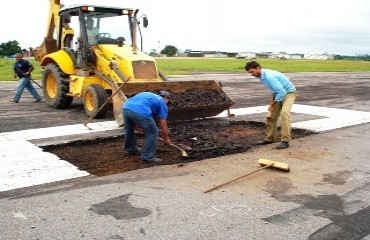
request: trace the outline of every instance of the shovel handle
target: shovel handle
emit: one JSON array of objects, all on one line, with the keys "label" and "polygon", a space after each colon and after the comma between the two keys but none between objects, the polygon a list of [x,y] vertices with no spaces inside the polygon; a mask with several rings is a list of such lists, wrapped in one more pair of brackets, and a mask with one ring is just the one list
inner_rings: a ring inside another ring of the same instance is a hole
[{"label": "shovel handle", "polygon": [[124,85],[123,83],[117,90],[112,93],[110,97],[108,97],[108,98],[100,107],[93,116],[89,116],[91,117],[89,118],[84,122],[84,126],[88,126],[87,125],[91,120],[95,118],[95,117],[103,108],[107,104],[108,104],[111,99],[119,92],[120,92]]},{"label": "shovel handle", "polygon": [[[180,150],[181,153],[183,157],[188,157],[188,155],[185,150],[178,146],[172,143],[169,145],[176,148],[179,150]],[[164,142],[164,139],[163,139],[159,137],[157,137],[157,139],[163,142]]]},{"label": "shovel handle", "polygon": [[[169,145],[176,148],[181,152],[182,156],[183,157],[189,157],[189,156],[185,150],[178,146],[172,143]],[[135,129],[136,130],[143,134],[145,134],[143,130],[139,127],[136,126]],[[164,139],[160,137],[158,137],[156,138],[162,142],[164,142]]]},{"label": "shovel handle", "polygon": [[42,86],[40,85],[34,80],[30,78],[30,80],[34,83],[40,88],[42,89]]},{"label": "shovel handle", "polygon": [[269,167],[271,167],[275,164],[273,163],[266,165],[260,168],[249,173],[244,175],[231,180],[223,183],[207,190],[203,192],[206,193],[207,193],[223,186],[230,183],[245,177],[250,175],[254,173]]}]

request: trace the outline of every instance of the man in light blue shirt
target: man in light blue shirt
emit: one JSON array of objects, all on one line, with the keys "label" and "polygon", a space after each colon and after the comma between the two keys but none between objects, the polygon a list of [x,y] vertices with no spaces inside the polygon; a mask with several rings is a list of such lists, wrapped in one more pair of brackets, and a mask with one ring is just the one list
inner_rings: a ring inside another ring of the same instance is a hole
[{"label": "man in light blue shirt", "polygon": [[245,70],[253,76],[259,78],[262,83],[273,93],[274,97],[272,102],[268,105],[267,129],[265,139],[256,143],[259,145],[271,144],[275,141],[277,125],[278,120],[281,115],[281,141],[276,147],[276,149],[284,149],[289,147],[289,142],[291,139],[291,109],[294,102],[296,98],[296,88],[288,78],[283,74],[277,71],[268,69],[263,69],[258,62],[254,61],[250,61],[245,66]]},{"label": "man in light blue shirt", "polygon": [[[161,131],[164,143],[169,146],[171,143],[168,133],[167,119],[168,115],[168,105],[172,103],[170,93],[166,91],[160,91],[158,95],[150,92],[141,92],[130,98],[125,102],[122,108],[124,122],[125,140],[125,151],[129,154],[140,154],[141,160],[148,162],[161,162],[162,160],[154,157],[155,151],[155,147],[159,132],[155,122],[154,117],[158,118]],[[134,131],[135,125],[143,130],[145,134],[144,145],[141,154],[139,150],[136,146],[136,141]]]}]

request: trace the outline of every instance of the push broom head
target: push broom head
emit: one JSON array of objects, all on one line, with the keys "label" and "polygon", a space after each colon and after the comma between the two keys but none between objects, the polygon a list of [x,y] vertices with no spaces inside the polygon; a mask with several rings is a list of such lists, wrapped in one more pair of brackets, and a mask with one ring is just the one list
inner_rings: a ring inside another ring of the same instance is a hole
[{"label": "push broom head", "polygon": [[270,165],[275,168],[280,169],[287,171],[290,171],[289,166],[288,164],[283,163],[275,161],[264,159],[260,158],[258,161],[259,164],[263,166]]}]

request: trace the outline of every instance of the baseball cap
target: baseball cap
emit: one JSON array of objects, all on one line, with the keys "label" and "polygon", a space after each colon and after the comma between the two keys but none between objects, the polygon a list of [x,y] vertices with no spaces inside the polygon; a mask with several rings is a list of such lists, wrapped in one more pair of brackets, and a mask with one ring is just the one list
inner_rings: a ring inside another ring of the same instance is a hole
[{"label": "baseball cap", "polygon": [[169,100],[168,105],[171,105],[172,103],[171,98],[171,94],[168,92],[163,90],[159,92],[159,95],[162,97],[167,97]]}]

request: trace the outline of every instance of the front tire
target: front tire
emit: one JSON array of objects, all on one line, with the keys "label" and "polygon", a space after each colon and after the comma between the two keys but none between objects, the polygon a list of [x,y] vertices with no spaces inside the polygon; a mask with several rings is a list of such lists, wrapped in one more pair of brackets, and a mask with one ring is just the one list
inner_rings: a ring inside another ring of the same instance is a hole
[{"label": "front tire", "polygon": [[107,94],[104,88],[101,86],[97,84],[90,84],[84,91],[83,95],[83,99],[85,111],[90,117],[99,118],[104,118],[106,115],[108,109],[108,105],[107,104],[98,112],[99,108],[105,103],[108,98]]},{"label": "front tire", "polygon": [[45,66],[42,81],[44,97],[47,104],[50,108],[63,109],[68,108],[72,103],[73,97],[67,95],[69,91],[69,86],[68,75],[62,72],[62,71],[55,63],[50,63]]}]

